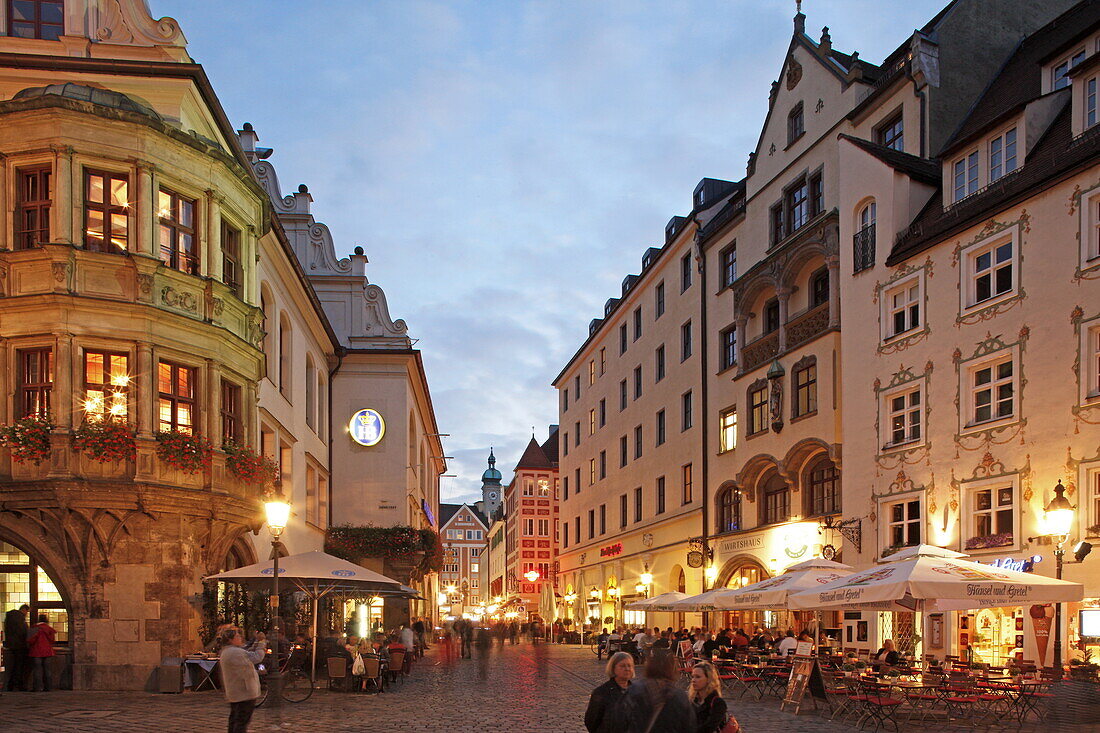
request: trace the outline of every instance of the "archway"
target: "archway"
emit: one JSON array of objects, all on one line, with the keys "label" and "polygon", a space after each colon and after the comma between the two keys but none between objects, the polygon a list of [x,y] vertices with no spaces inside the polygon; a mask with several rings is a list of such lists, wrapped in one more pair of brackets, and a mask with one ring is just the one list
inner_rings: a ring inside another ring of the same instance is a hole
[{"label": "archway", "polygon": [[69,644],[71,637],[71,608],[67,596],[51,572],[43,565],[44,560],[32,551],[24,550],[21,546],[0,537],[0,609],[6,611],[19,608],[23,603],[31,607],[27,623],[33,626],[40,614],[45,615],[49,623],[57,632],[57,643]]},{"label": "archway", "polygon": [[[713,587],[741,588],[768,578],[770,574],[764,566],[752,555],[738,555],[731,558],[724,563]],[[744,628],[750,635],[754,628],[764,624],[767,612],[763,610],[744,610],[740,611],[730,611],[716,614],[721,620],[719,625],[724,628]],[[712,620],[712,625],[716,622]]]}]

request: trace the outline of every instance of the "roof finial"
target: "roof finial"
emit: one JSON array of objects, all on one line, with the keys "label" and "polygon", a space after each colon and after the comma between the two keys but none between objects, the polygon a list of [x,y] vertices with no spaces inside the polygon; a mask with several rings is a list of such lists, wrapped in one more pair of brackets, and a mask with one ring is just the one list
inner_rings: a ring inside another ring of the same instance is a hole
[{"label": "roof finial", "polygon": [[801,10],[802,0],[796,0],[796,13],[801,13]]},{"label": "roof finial", "polygon": [[805,33],[805,16],[801,11],[802,0],[796,0],[796,14],[794,18],[795,33]]}]

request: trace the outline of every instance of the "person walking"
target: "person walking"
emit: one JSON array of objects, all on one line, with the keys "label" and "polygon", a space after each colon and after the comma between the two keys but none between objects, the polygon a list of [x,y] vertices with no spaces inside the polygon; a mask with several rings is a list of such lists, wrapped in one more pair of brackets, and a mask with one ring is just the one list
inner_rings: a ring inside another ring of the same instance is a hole
[{"label": "person walking", "polygon": [[615,652],[609,656],[606,671],[608,681],[598,687],[592,692],[584,718],[585,727],[589,733],[617,733],[622,730],[621,704],[635,675],[633,656],[626,652]]},{"label": "person walking", "polygon": [[23,604],[17,609],[11,609],[6,613],[4,621],[4,640],[3,645],[7,652],[10,663],[6,685],[7,691],[26,690],[26,686],[28,667],[28,638],[29,630],[27,620],[29,609],[28,604]]},{"label": "person walking", "polygon": [[56,630],[48,624],[48,617],[44,614],[39,614],[37,624],[31,628],[29,635],[28,655],[33,665],[32,684],[32,691],[50,691],[51,686],[51,677],[47,660],[55,655],[53,645],[56,639]]},{"label": "person walking", "polygon": [[[699,662],[692,667],[689,695],[697,718],[696,733],[719,733],[725,729],[728,713],[726,701],[722,698],[720,681],[715,666],[708,662]],[[740,728],[735,720],[731,719],[734,732]]]},{"label": "person walking", "polygon": [[223,687],[226,698],[230,705],[230,712],[228,722],[228,733],[245,733],[252,717],[256,701],[261,695],[259,679],[255,665],[264,660],[266,652],[266,640],[262,634],[257,634],[256,642],[252,651],[246,650],[244,636],[239,628],[231,626],[223,630],[219,636],[222,649],[220,656],[220,667]]},{"label": "person walking", "polygon": [[429,642],[427,636],[427,629],[423,617],[416,617],[412,629],[419,641],[420,646],[418,652],[418,656],[422,657],[424,653],[429,647]]},{"label": "person walking", "polygon": [[637,733],[696,733],[696,716],[694,708],[685,691],[677,686],[678,676],[673,655],[656,653],[651,655],[645,666],[645,679],[630,685],[624,697],[622,711],[625,725],[615,729]]}]

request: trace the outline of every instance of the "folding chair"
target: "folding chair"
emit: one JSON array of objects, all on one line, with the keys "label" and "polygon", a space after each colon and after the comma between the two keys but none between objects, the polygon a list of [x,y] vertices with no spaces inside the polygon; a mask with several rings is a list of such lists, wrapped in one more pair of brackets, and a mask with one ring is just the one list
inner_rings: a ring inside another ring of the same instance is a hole
[{"label": "folding chair", "polygon": [[390,652],[389,657],[389,664],[387,672],[391,680],[395,680],[405,675],[404,667],[406,656],[406,652],[401,650],[395,650]]},{"label": "folding chair", "polygon": [[365,670],[363,677],[363,691],[365,692],[372,685],[375,689],[376,694],[384,691],[384,680],[381,671],[381,658],[371,655],[364,655],[363,659]]},{"label": "folding chair", "polygon": [[343,657],[330,657],[326,659],[327,672],[329,683],[329,689],[339,688],[346,691],[348,682],[348,668],[347,659]]}]

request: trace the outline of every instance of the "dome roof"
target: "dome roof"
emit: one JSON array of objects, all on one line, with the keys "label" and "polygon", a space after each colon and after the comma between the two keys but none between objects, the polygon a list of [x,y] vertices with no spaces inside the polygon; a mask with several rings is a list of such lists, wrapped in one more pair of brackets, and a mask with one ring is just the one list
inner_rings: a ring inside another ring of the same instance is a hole
[{"label": "dome roof", "polygon": [[496,459],[491,448],[489,459],[488,457],[488,467],[481,477],[484,484],[500,484],[502,480],[502,475],[500,471],[495,468]]},{"label": "dome roof", "polygon": [[107,89],[91,87],[70,82],[23,89],[14,95],[12,99],[28,99],[50,95],[89,102],[102,106],[133,112],[147,116],[157,120],[161,119],[160,115],[146,103],[125,94]]}]

